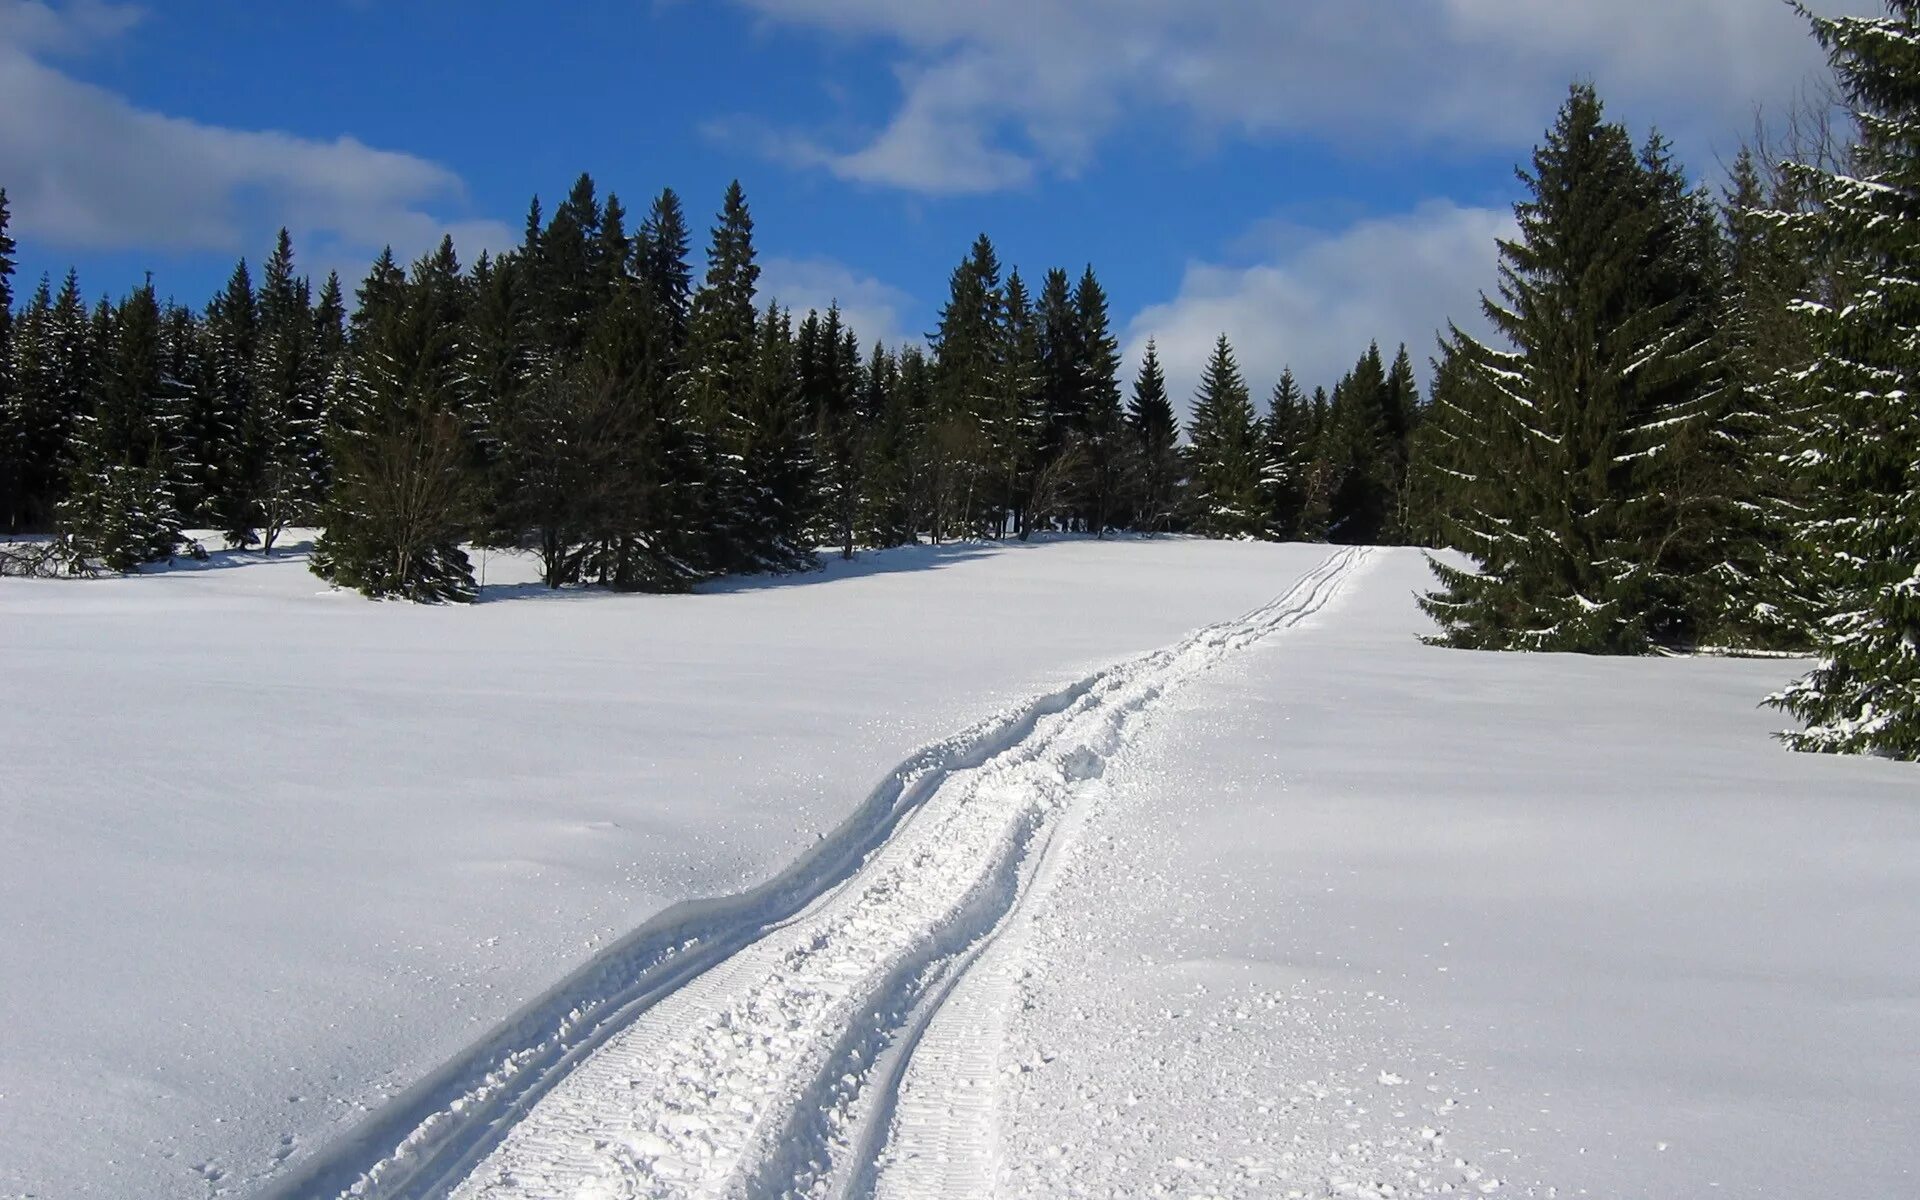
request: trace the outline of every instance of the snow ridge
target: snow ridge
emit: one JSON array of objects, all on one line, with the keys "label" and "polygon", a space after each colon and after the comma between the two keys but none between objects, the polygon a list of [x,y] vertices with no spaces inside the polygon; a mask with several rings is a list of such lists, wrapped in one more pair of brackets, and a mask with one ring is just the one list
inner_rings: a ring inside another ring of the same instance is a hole
[{"label": "snow ridge", "polygon": [[[991,1163],[993,1042],[968,1045],[954,1062],[950,1037],[923,1049],[944,1087],[896,1095],[928,1025],[1021,900],[1057,840],[1142,715],[1167,690],[1255,640],[1299,623],[1326,605],[1368,557],[1359,549],[1336,552],[1277,600],[1167,648],[1110,668],[919,754],[891,774],[839,831],[779,878],[739,897],[687,906],[664,915],[370,1123],[356,1139],[279,1194],[470,1200],[849,1195],[873,1190],[884,1143],[886,1160],[929,1161],[902,1149],[937,1136],[943,1161]],[[970,1003],[981,1015],[960,1024],[998,1029],[995,1007],[1006,989],[984,986]],[[980,1194],[971,1168],[930,1194]],[[950,1118],[928,1118],[944,1102]]]}]

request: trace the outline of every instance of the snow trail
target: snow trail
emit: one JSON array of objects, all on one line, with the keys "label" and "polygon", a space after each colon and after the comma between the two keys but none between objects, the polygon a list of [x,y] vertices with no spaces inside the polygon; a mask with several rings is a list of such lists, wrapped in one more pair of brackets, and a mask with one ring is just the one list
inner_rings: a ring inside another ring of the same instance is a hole
[{"label": "snow trail", "polygon": [[917,756],[894,772],[844,827],[782,876],[756,891],[661,918],[372,1123],[354,1146],[307,1173],[292,1195],[342,1195],[389,1200],[452,1195],[456,1200],[637,1200],[642,1197],[822,1196],[901,1191],[917,1195],[980,1195],[992,1192],[994,1082],[1004,1009],[1014,985],[1001,956],[993,970],[969,973],[1045,869],[1049,850],[1083,821],[1105,766],[1163,694],[1252,642],[1302,622],[1329,604],[1369,557],[1367,549],[1337,551],[1276,600],[1166,648],[1107,669]]}]

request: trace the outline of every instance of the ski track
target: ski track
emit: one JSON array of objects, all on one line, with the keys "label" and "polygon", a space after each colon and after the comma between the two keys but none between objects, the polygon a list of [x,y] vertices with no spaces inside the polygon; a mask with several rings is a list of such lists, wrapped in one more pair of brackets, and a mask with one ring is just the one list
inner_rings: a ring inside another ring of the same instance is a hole
[{"label": "ski track", "polygon": [[271,1194],[285,1199],[330,1196],[380,1200],[636,1200],[658,1197],[988,1196],[994,1187],[997,1057],[1019,973],[1015,913],[1097,804],[1104,767],[1163,693],[1265,636],[1297,625],[1325,607],[1370,557],[1367,549],[1336,551],[1276,600],[1161,650],[1121,663],[921,752],[895,770],[842,827],[776,879],[734,898],[683,905],[664,913],[395,1102]]}]

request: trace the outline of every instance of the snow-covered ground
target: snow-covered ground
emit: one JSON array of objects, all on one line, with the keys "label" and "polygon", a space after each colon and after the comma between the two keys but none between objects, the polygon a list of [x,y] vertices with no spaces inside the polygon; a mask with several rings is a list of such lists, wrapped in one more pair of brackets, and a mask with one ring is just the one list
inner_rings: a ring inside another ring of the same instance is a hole
[{"label": "snow-covered ground", "polygon": [[756,581],[698,597],[545,596],[515,583],[476,608],[424,610],[324,594],[296,560],[82,584],[0,583],[0,763],[0,1196],[439,1195],[589,1199],[666,1195],[1374,1196],[1461,1192],[1655,1197],[1914,1194],[1920,1099],[1920,785],[1911,766],[1786,755],[1755,705],[1795,664],[1463,655],[1420,645],[1418,553],[1164,541],[899,551],[795,581]]},{"label": "snow-covered ground", "polygon": [[1010,1074],[1000,1099],[1002,1195],[1240,1197],[1462,1193],[1655,1198],[1920,1196],[1920,775],[1909,765],[1786,754],[1767,740],[1781,718],[1755,706],[1796,663],[1464,654],[1415,645],[1426,624],[1410,598],[1427,580],[1417,556],[1392,551],[1342,604],[1288,638],[1267,640],[1184,691],[1106,775],[1113,794],[1051,889],[1028,908],[1035,928],[1001,1061]]},{"label": "snow-covered ground", "polygon": [[486,603],[459,609],[372,603],[324,590],[298,556],[216,555],[212,564],[124,580],[0,582],[0,983],[0,1195],[157,1200],[255,1192],[660,910],[685,899],[731,893],[767,878],[844,821],[911,752],[1091,670],[1272,598],[1321,557],[1319,550],[1161,541],[903,549],[791,579],[741,581],[704,596],[545,595],[525,562],[490,558]]}]

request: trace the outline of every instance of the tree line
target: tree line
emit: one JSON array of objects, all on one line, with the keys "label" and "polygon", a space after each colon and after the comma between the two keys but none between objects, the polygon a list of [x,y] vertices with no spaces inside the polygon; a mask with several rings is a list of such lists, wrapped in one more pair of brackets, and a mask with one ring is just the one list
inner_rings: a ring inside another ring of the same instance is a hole
[{"label": "tree line", "polygon": [[[463,266],[451,240],[406,267],[384,252],[348,301],[337,275],[313,291],[283,230],[257,281],[245,260],[201,311],[160,300],[150,278],[118,303],[87,303],[71,271],[57,290],[45,278],[15,318],[11,294],[0,290],[0,514],[10,532],[56,532],[36,562],[47,569],[128,571],[196,548],[182,530],[216,529],[228,546],[273,550],[288,527],[319,526],[313,570],[368,595],[455,602],[476,594],[468,546],[516,547],[536,554],[548,585],[672,591],[727,572],[806,570],[818,552],[962,538],[1028,538],[1040,531],[1182,531],[1217,537],[1397,540],[1412,531],[1409,458],[1421,400],[1410,355],[1369,348],[1336,387],[1307,396],[1288,372],[1262,412],[1222,336],[1183,424],[1151,343],[1127,392],[1107,297],[1094,271],[1047,270],[1034,291],[982,235],[951,275],[949,296],[925,345],[864,345],[836,306],[798,317],[775,298],[762,303],[751,213],[738,182],[727,190],[698,276],[681,201],[666,189],[631,231],[625,207],[583,175],[549,218],[535,199],[519,247]],[[0,289],[10,288],[13,243],[0,239]]]},{"label": "tree line", "polygon": [[1422,601],[1451,646],[1624,654],[1720,647],[1813,653],[1817,669],[1770,701],[1804,723],[1788,740],[1799,749],[1920,756],[1920,312],[1920,2],[1893,0],[1887,18],[1810,18],[1858,125],[1850,139],[1775,160],[1742,151],[1718,197],[1692,185],[1657,134],[1636,146],[1589,85],[1576,86],[1533,156],[1514,238],[1499,245],[1500,284],[1483,309],[1498,338],[1480,341],[1453,328],[1439,349],[1428,412],[1414,436],[1413,507],[1430,519],[1416,539],[1465,551],[1474,562],[1435,561],[1439,587]]}]

